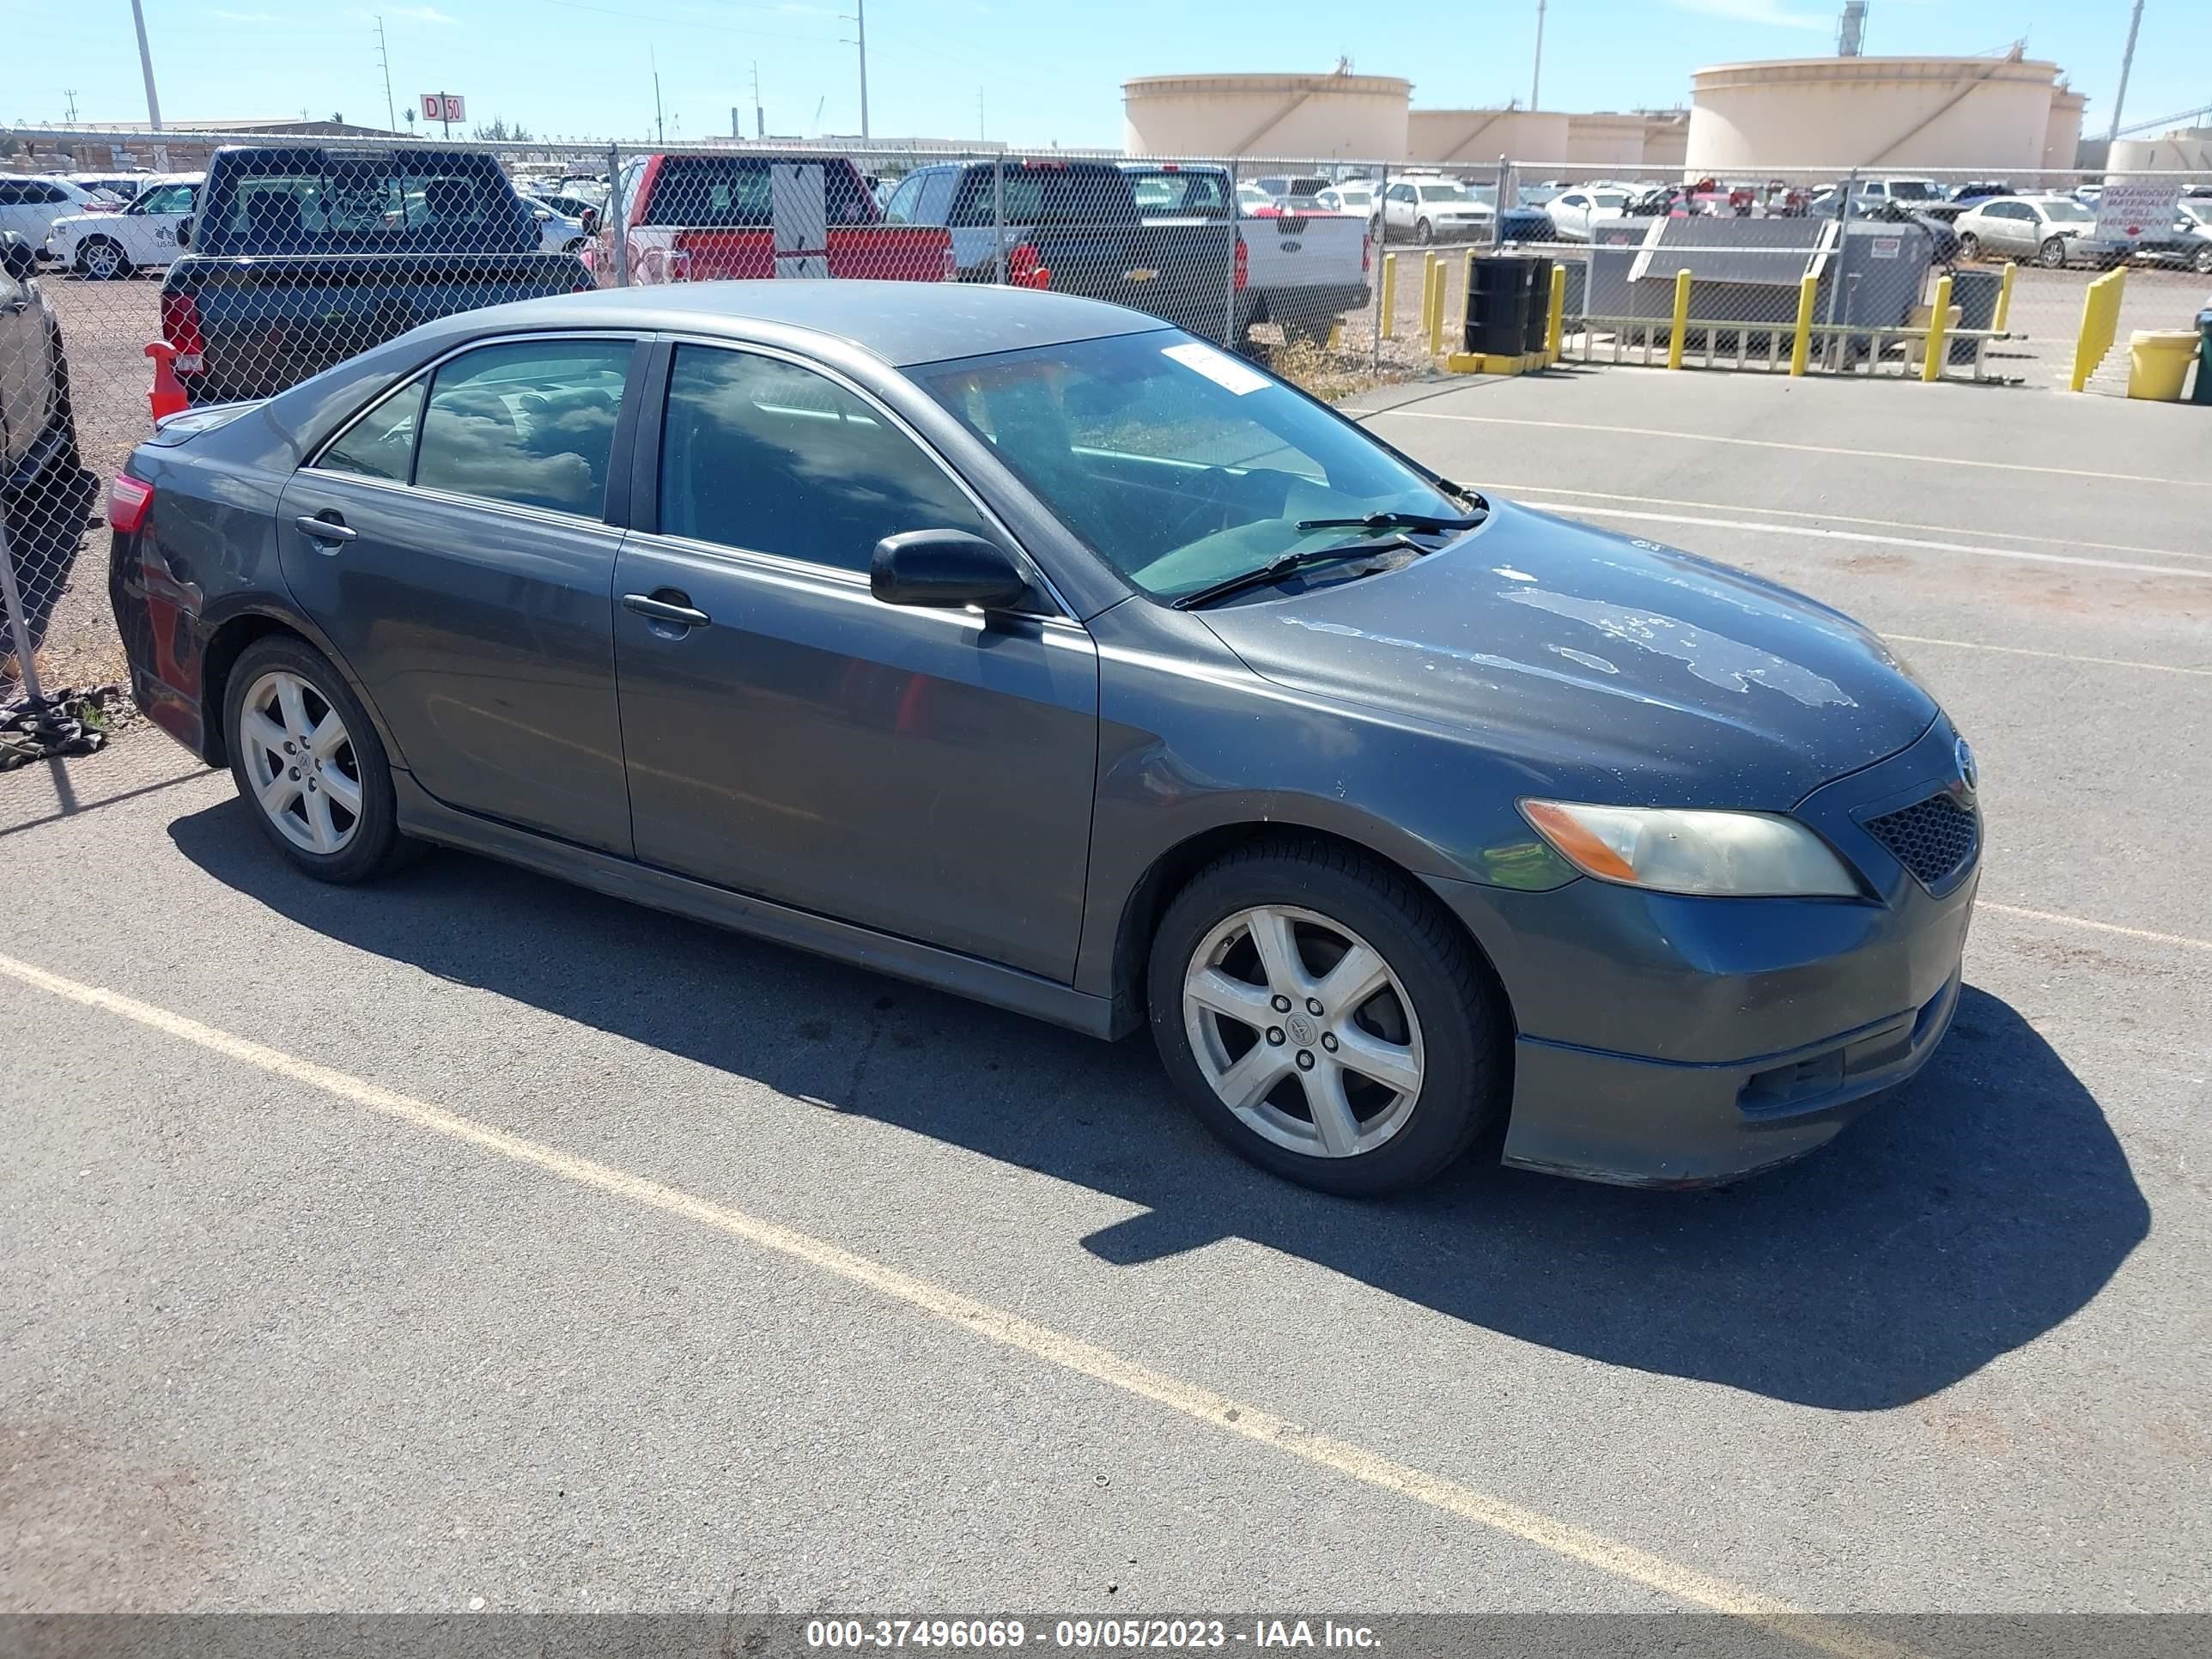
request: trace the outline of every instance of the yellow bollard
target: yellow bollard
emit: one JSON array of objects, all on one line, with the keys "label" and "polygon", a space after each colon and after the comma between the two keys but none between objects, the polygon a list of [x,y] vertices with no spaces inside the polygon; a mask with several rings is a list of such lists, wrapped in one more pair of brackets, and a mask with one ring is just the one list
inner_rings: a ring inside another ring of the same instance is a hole
[{"label": "yellow bollard", "polygon": [[2087,286],[2070,383],[2071,391],[2081,392],[2114,343],[2118,318],[2124,296],[2127,268],[2123,266],[2092,282]]},{"label": "yellow bollard", "polygon": [[1799,304],[1795,329],[1790,372],[1791,377],[1802,377],[1807,373],[1818,288],[1818,277],[1808,273],[1802,279]]},{"label": "yellow bollard", "polygon": [[1678,271],[1676,276],[1671,332],[1666,367],[1671,370],[1678,370],[1682,368],[1691,298],[1692,276],[1687,268]]},{"label": "yellow bollard", "polygon": [[1930,318],[1925,341],[1921,377],[1923,383],[1931,383],[1941,379],[1944,356],[1944,343],[1953,289],[1953,276],[1948,272],[1938,280],[1932,303]]},{"label": "yellow bollard", "polygon": [[1395,253],[1385,253],[1382,258],[1380,337],[1386,339],[1395,337],[1395,294],[1398,256]]},{"label": "yellow bollard", "polygon": [[1419,329],[1422,339],[1429,343],[1429,349],[1433,353],[1434,318],[1440,302],[1440,280],[1441,266],[1438,255],[1431,250],[1424,256],[1423,295]]},{"label": "yellow bollard", "polygon": [[2006,331],[2008,325],[2009,307],[2017,268],[2015,263],[2008,261],[2002,268],[1999,293],[1991,325],[1998,332]]},{"label": "yellow bollard", "polygon": [[1434,298],[1429,320],[1427,348],[1431,357],[1438,355],[1442,349],[1449,276],[1449,262],[1440,256],[1434,264],[1435,283]]},{"label": "yellow bollard", "polygon": [[1557,363],[1562,352],[1564,329],[1564,313],[1568,277],[1564,264],[1555,264],[1553,269],[1547,323],[1545,356],[1547,367]]}]

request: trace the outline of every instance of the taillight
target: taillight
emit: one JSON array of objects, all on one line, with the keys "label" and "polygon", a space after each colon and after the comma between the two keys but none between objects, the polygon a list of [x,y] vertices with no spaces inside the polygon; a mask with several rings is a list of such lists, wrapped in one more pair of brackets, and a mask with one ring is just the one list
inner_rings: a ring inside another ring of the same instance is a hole
[{"label": "taillight", "polygon": [[1006,264],[1008,285],[1038,289],[1048,289],[1051,271],[1042,264],[1040,253],[1034,245],[1024,241],[1008,251]]},{"label": "taillight", "polygon": [[118,473],[111,484],[107,516],[112,529],[123,533],[135,533],[143,526],[156,494],[153,486],[128,475]]},{"label": "taillight", "polygon": [[203,368],[204,347],[196,301],[190,294],[164,293],[161,297],[161,321],[163,337],[177,350],[173,368],[179,374],[198,373]]},{"label": "taillight", "polygon": [[1249,256],[1247,246],[1240,237],[1236,243],[1234,251],[1233,289],[1241,293],[1246,289],[1249,281]]}]

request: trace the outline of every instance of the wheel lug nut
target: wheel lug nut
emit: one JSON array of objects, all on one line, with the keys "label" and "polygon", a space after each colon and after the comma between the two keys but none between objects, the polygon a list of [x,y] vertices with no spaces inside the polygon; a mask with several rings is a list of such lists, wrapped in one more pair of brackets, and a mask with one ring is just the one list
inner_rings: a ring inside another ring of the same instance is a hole
[{"label": "wheel lug nut", "polygon": [[317,790],[318,785],[315,780],[311,778],[307,781],[306,787],[310,793]]},{"label": "wheel lug nut", "polygon": [[1302,1071],[1311,1071],[1316,1064],[1315,1059],[1310,1051],[1301,1049],[1297,1054],[1296,1059],[1297,1066]]},{"label": "wheel lug nut", "polygon": [[1319,1017],[1324,1012],[1323,1006],[1318,999],[1310,998],[1306,1001],[1306,1009],[1310,1014]]},{"label": "wheel lug nut", "polygon": [[1322,1038],[1322,1044],[1324,1049],[1332,1053],[1335,1052],[1339,1047],[1338,1039],[1333,1033],[1324,1033]]},{"label": "wheel lug nut", "polygon": [[1269,1027],[1266,1034],[1267,1041],[1272,1046],[1282,1046],[1285,1041],[1285,1034],[1280,1027]]},{"label": "wheel lug nut", "polygon": [[283,750],[288,756],[296,753],[294,743],[290,741],[286,741],[283,745]]},{"label": "wheel lug nut", "polygon": [[1289,1012],[1292,1006],[1290,999],[1286,996],[1278,994],[1272,999],[1272,1006],[1279,1012]]},{"label": "wheel lug nut", "polygon": [[290,780],[296,781],[300,779],[301,775],[300,769],[295,766],[289,769],[289,776]]}]

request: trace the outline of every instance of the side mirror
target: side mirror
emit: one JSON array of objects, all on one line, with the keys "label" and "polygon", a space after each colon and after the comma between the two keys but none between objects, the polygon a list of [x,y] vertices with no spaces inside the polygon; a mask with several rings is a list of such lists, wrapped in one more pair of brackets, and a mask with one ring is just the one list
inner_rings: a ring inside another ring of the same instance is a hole
[{"label": "side mirror", "polygon": [[963,531],[941,529],[909,532],[885,538],[876,545],[870,566],[871,591],[877,600],[891,605],[953,608],[973,605],[986,609],[1004,609],[1018,604],[1028,593],[1028,581],[1012,557],[994,544]]},{"label": "side mirror", "polygon": [[188,247],[191,244],[193,219],[188,216],[179,222],[175,230],[175,240],[179,248]]},{"label": "side mirror", "polygon": [[0,233],[0,267],[4,267],[7,275],[18,281],[29,281],[35,276],[37,261],[35,250],[26,238],[15,232]]}]

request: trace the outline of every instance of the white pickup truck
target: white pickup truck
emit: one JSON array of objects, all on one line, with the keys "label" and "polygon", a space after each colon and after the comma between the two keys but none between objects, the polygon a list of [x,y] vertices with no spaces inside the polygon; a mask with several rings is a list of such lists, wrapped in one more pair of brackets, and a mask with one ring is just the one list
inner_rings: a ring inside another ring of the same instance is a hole
[{"label": "white pickup truck", "polygon": [[1254,324],[1272,322],[1280,326],[1285,340],[1322,341],[1344,312],[1368,305],[1371,297],[1372,252],[1367,216],[1282,205],[1240,206],[1232,179],[1226,167],[1130,161],[1121,166],[1130,179],[1139,215],[1147,224],[1192,220],[1234,222],[1238,231],[1237,262],[1242,300],[1238,338]]}]

